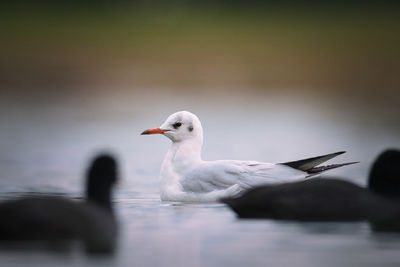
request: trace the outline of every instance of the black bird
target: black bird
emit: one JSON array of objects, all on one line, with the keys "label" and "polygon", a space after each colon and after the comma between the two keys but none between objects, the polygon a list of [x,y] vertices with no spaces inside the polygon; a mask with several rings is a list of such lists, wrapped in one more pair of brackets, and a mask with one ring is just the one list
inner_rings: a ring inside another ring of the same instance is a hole
[{"label": "black bird", "polygon": [[113,184],[117,182],[117,164],[113,157],[106,155],[100,155],[94,159],[87,173],[86,198],[86,202],[79,202],[60,197],[28,197],[16,200],[7,201],[0,203],[0,242],[9,241],[43,241],[47,242],[70,241],[81,241],[89,252],[111,252],[114,248],[117,236],[117,225],[112,208],[111,199],[111,192]]},{"label": "black bird", "polygon": [[261,186],[248,191],[238,198],[228,198],[220,200],[234,210],[240,218],[269,218],[287,220],[312,221],[350,221],[367,220],[384,224],[387,222],[400,221],[400,150],[387,150],[378,157],[372,167],[369,175],[368,188],[364,188],[350,182],[337,179],[311,179],[303,181],[277,185]]}]

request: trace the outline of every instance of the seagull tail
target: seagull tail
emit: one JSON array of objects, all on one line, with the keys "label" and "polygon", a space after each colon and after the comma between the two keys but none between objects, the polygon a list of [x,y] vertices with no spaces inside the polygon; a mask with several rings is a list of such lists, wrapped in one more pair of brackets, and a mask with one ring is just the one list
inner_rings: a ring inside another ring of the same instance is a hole
[{"label": "seagull tail", "polygon": [[307,178],[310,177],[317,175],[328,170],[334,169],[337,168],[344,166],[355,164],[360,162],[347,162],[349,163],[335,164],[322,166],[318,167],[314,167],[310,169],[307,170],[308,175]]},{"label": "seagull tail", "polygon": [[[279,164],[290,166],[288,167],[290,167],[303,171],[308,172],[306,171],[310,170],[318,165],[346,152],[344,151],[339,151],[341,152],[337,152],[324,155],[305,159],[301,160],[293,161],[282,163]],[[334,165],[330,165],[328,166],[332,166]],[[334,168],[333,166],[331,169]]]}]

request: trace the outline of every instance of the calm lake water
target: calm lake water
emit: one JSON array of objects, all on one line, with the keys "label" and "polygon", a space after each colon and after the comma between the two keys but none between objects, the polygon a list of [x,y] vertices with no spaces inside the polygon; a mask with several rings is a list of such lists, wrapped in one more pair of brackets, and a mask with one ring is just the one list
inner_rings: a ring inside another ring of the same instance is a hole
[{"label": "calm lake water", "polygon": [[158,196],[158,174],[161,163],[170,143],[164,136],[139,136],[144,129],[159,126],[169,114],[179,110],[188,110],[198,115],[203,124],[205,137],[203,159],[241,159],[274,162],[294,160],[344,150],[348,152],[331,162],[359,161],[361,163],[329,172],[329,176],[338,176],[364,186],[372,160],[386,147],[400,147],[399,107],[389,107],[360,105],[353,102],[321,98],[235,94],[228,95],[208,93],[189,94],[179,91],[161,94],[157,91],[145,90],[140,95],[127,91],[94,95],[86,93],[65,96],[51,95],[1,95],[0,120],[1,125],[0,138],[0,199],[11,199],[27,194],[58,194],[73,198],[82,196],[83,177],[87,163],[97,152],[111,151],[120,161],[121,179],[115,192],[115,205],[120,225],[120,238],[117,252],[112,257],[88,257],[78,249],[65,253],[36,250],[22,251],[0,250],[0,266],[21,266],[25,264],[37,266],[266,266],[270,264],[288,266],[379,266],[400,264],[400,233],[374,233],[366,222],[352,223],[304,223],[269,220],[238,220],[228,208],[220,204],[189,204],[161,202]]}]

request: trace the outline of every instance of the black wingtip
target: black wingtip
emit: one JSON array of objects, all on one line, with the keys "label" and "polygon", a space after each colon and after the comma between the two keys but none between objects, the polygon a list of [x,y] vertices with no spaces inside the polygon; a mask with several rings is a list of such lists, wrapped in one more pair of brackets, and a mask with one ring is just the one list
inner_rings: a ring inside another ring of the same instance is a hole
[{"label": "black wingtip", "polygon": [[314,167],[308,170],[307,171],[308,175],[309,174],[311,175],[306,177],[308,177],[316,175],[326,171],[329,170],[337,168],[354,164],[358,163],[360,162],[347,162],[349,163],[344,163],[328,165],[318,167]]},{"label": "black wingtip", "polygon": [[326,156],[330,155],[335,157],[342,154],[346,153],[348,151],[339,151],[337,152],[336,152],[325,155]]},{"label": "black wingtip", "polygon": [[336,152],[315,157],[300,160],[282,163],[279,163],[302,171],[307,171],[317,166],[322,163],[327,161],[340,155],[344,153],[346,153],[346,151],[338,151],[340,152]]}]

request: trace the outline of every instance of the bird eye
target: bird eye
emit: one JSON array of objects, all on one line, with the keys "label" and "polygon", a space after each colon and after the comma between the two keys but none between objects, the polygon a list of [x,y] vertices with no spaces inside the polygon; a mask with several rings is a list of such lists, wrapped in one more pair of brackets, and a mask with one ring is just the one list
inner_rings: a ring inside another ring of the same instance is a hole
[{"label": "bird eye", "polygon": [[174,129],[175,129],[179,128],[182,124],[183,123],[178,122],[174,124],[173,125]]}]

